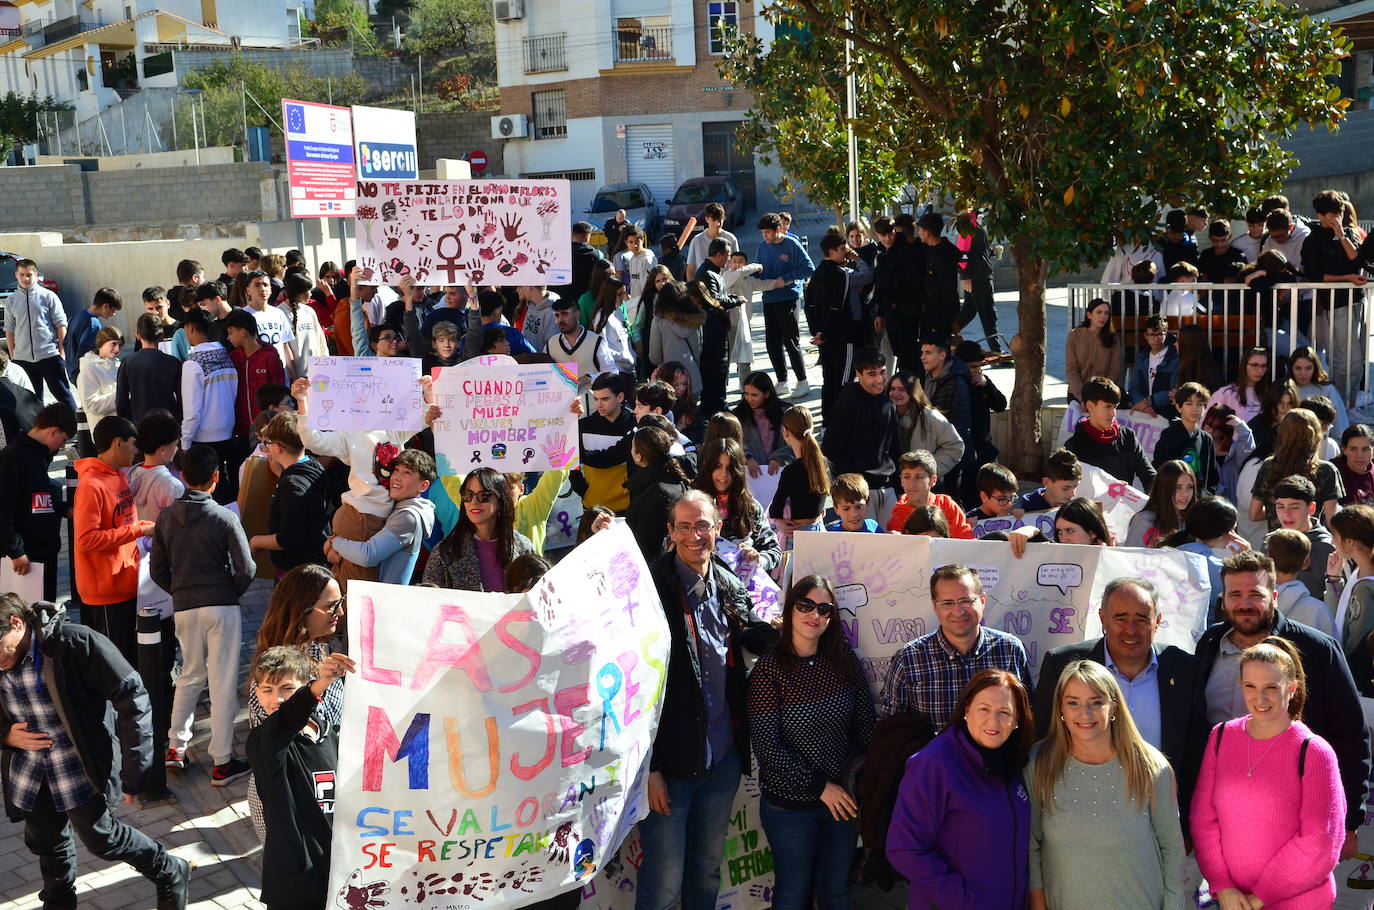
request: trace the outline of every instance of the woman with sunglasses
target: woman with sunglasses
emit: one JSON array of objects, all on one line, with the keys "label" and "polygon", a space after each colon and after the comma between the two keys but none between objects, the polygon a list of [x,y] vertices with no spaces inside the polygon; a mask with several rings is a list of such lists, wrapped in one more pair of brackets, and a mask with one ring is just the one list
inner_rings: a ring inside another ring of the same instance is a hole
[{"label": "woman with sunglasses", "polygon": [[468,474],[461,487],[461,510],[457,525],[443,541],[435,547],[425,567],[422,582],[449,589],[492,592],[505,592],[504,571],[516,557],[535,550],[530,540],[515,530],[515,517],[513,501],[506,476],[490,468],[480,468]]},{"label": "woman with sunglasses", "polygon": [[762,798],[760,812],[776,868],[773,910],[803,910],[814,896],[821,910],[847,910],[850,904],[848,875],[857,842],[858,805],[853,795],[853,779],[859,758],[866,753],[876,719],[870,691],[836,616],[836,595],[830,583],[820,575],[807,575],[794,583],[785,600],[780,641],[759,660],[749,678],[749,717],[751,745],[758,762]]},{"label": "woman with sunglasses", "polygon": [[[257,647],[258,655],[275,646],[293,646],[305,652],[313,668],[330,653],[330,641],[335,635],[344,613],[344,602],[339,583],[329,568],[308,562],[292,569],[277,582],[258,632]],[[331,729],[340,721],[343,698],[343,682],[340,678],[328,687],[313,716],[322,729]],[[265,840],[265,827],[254,782],[249,778],[248,799],[253,827],[260,840]],[[248,701],[250,726],[260,725],[268,715],[258,699],[256,682],[251,682]],[[173,756],[169,750],[167,764],[173,766]]]}]

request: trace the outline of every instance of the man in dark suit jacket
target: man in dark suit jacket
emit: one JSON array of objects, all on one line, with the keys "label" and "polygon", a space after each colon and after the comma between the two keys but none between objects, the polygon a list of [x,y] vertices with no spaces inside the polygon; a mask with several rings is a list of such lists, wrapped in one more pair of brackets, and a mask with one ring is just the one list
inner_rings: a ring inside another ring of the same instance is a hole
[{"label": "man in dark suit jacket", "polygon": [[1121,687],[1130,712],[1143,737],[1167,756],[1178,781],[1180,814],[1186,831],[1191,796],[1196,780],[1208,731],[1197,657],[1174,646],[1157,646],[1154,641],[1160,619],[1154,586],[1144,579],[1118,578],[1106,585],[1099,615],[1105,636],[1057,648],[1045,654],[1034,696],[1034,711],[1038,735],[1043,737],[1061,712],[1052,702],[1061,672],[1071,661],[1092,660],[1106,666]]}]

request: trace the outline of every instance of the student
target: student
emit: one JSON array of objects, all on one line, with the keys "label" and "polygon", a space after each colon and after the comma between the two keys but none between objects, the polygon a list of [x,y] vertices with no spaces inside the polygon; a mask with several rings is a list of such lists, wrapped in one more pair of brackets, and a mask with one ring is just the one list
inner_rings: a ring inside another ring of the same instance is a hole
[{"label": "student", "polygon": [[[246,441],[255,414],[256,392],[263,385],[269,383],[281,385],[287,382],[285,369],[275,346],[261,344],[260,325],[248,310],[237,310],[226,318],[226,336],[232,347],[230,358],[237,375],[234,436]],[[235,476],[247,451],[240,440],[234,460],[227,467]]]},{"label": "student", "polygon": [[810,393],[800,346],[796,303],[801,293],[800,283],[812,275],[815,265],[797,239],[788,236],[778,215],[766,212],[757,222],[762,238],[756,258],[763,267],[760,277],[773,281],[773,287],[763,293],[766,346],[773,370],[778,380],[777,390],[779,397],[788,398],[794,394],[788,383],[788,359],[799,382],[794,393],[803,398]]},{"label": "student", "polygon": [[332,653],[313,665],[300,648],[278,645],[256,655],[252,675],[266,719],[250,731],[246,750],[262,805],[266,830],[264,847],[261,898],[266,907],[323,907],[327,900],[332,819],[335,802],[334,773],[337,763],[337,732],[311,718],[332,683],[355,669],[354,661],[342,654]]},{"label": "student", "polygon": [[1346,494],[1340,500],[1340,505],[1365,504],[1374,504],[1374,471],[1370,468],[1374,460],[1374,433],[1367,424],[1357,423],[1349,426],[1341,435],[1341,454],[1331,461],[1340,473]]},{"label": "student", "polygon": [[781,423],[783,440],[791,450],[793,458],[783,469],[769,510],[784,550],[791,549],[794,533],[799,530],[822,531],[821,519],[825,509],[825,498],[830,491],[831,481],[828,464],[814,435],[812,418],[809,410],[800,406],[791,406],[784,414]]},{"label": "student", "polygon": [[1196,554],[1202,557],[1208,569],[1210,589],[1209,602],[1211,606],[1208,622],[1215,622],[1219,617],[1217,600],[1222,592],[1222,562],[1240,550],[1249,549],[1249,544],[1236,533],[1237,511],[1229,501],[1214,496],[1198,499],[1189,510],[1182,529],[1163,538],[1158,545]]},{"label": "student", "polygon": [[941,476],[955,469],[963,460],[966,446],[964,440],[942,412],[932,405],[915,373],[900,369],[889,378],[885,392],[894,405],[898,421],[898,435],[894,450],[897,454],[918,449],[929,451],[935,458]]},{"label": "student", "polygon": [[82,367],[82,359],[87,352],[98,350],[97,334],[107,325],[122,308],[122,298],[113,288],[102,287],[95,292],[90,305],[73,316],[67,328],[66,339],[67,344],[66,367],[70,381],[75,383]]},{"label": "student", "polygon": [[[165,409],[179,421],[183,415],[180,391],[181,359],[160,350],[158,346],[162,330],[154,316],[146,313],[138,318],[135,331],[143,346],[121,362],[116,380],[115,413],[138,424],[152,410]],[[178,337],[185,339],[185,330],[177,328]]]},{"label": "student", "polygon": [[574,364],[577,368],[580,389],[586,389],[594,375],[614,366],[606,349],[602,337],[579,324],[579,315],[574,301],[555,298],[552,304],[556,333],[549,338],[543,350],[554,362]]},{"label": "student", "polygon": [[624,511],[630,502],[624,485],[628,475],[629,448],[628,435],[635,427],[635,415],[624,403],[624,381],[621,374],[607,372],[597,376],[590,387],[594,412],[579,420],[579,437],[582,466],[581,474],[586,486],[582,496],[584,507],[604,506],[616,512]]},{"label": "student", "polygon": [[1308,479],[1314,486],[1316,507],[1328,521],[1336,512],[1336,503],[1344,494],[1339,473],[1332,463],[1319,459],[1319,451],[1323,437],[1316,415],[1303,408],[1295,408],[1284,417],[1280,426],[1274,454],[1263,461],[1252,488],[1249,514],[1252,521],[1267,518],[1271,530],[1279,527],[1274,490],[1280,481],[1295,475]]},{"label": "student", "polygon": [[962,461],[961,484],[957,496],[966,503],[975,499],[977,489],[976,468],[996,461],[1000,453],[991,436],[991,414],[1007,411],[1007,400],[999,388],[989,378],[984,369],[988,361],[979,342],[964,340],[955,347],[955,358],[963,363],[968,371],[971,422],[968,443],[973,453]]},{"label": "student", "polygon": [[176,683],[166,761],[169,767],[184,768],[199,696],[208,683],[211,707],[211,784],[220,788],[249,773],[249,765],[234,756],[234,721],[238,709],[237,690],[242,613],[240,599],[253,580],[256,568],[240,523],[233,514],[213,501],[211,495],[219,476],[218,454],[209,446],[197,445],[188,450],[180,459],[187,491],[158,517],[150,553],[152,581],[172,596],[177,641],[182,655],[181,671]]},{"label": "student", "polygon": [[1147,493],[1154,480],[1155,470],[1146,459],[1133,430],[1116,422],[1116,410],[1121,398],[1120,390],[1112,379],[1095,375],[1082,384],[1081,399],[1087,415],[1080,420],[1065,447],[1076,455],[1081,462],[1096,467],[1129,484],[1139,478],[1139,487]]},{"label": "student", "polygon": [[1312,412],[1317,418],[1322,435],[1318,454],[1321,459],[1327,461],[1333,461],[1340,455],[1340,447],[1331,434],[1333,423],[1336,417],[1336,413],[1333,404],[1325,395],[1313,395],[1302,400],[1301,407]]},{"label": "student", "polygon": [[6,302],[4,317],[4,331],[9,355],[26,373],[35,392],[46,382],[49,390],[58,401],[67,404],[75,414],[77,406],[69,384],[64,361],[68,320],[63,305],[55,293],[38,284],[37,264],[31,259],[19,259],[15,265],[16,289]]},{"label": "student", "polygon": [[746,375],[742,381],[741,400],[731,411],[741,424],[748,469],[751,477],[759,477],[765,468],[769,474],[775,474],[791,460],[791,449],[783,439],[780,429],[787,406],[778,395],[772,379],[766,372],[754,372]]},{"label": "student", "polygon": [[58,563],[63,537],[62,520],[67,506],[59,488],[47,473],[53,457],[76,433],[75,413],[61,402],[48,405],[39,412],[30,431],[10,440],[0,455],[0,555],[12,559],[15,573],[22,576],[30,572],[32,563],[42,564],[44,600],[56,602]]},{"label": "student", "polygon": [[848,473],[839,475],[830,483],[830,493],[835,511],[839,517],[825,525],[825,530],[870,533],[883,533],[882,527],[871,518],[866,517],[867,501],[869,494],[869,486],[861,474]]},{"label": "student", "polygon": [[1106,524],[1100,504],[1084,497],[1078,497],[1058,508],[1054,521],[1054,543],[1100,546],[1111,546],[1115,544],[1114,538]]},{"label": "student", "polygon": [[465,359],[485,353],[482,337],[484,330],[491,327],[498,327],[510,346],[507,353],[513,356],[537,353],[522,332],[505,321],[502,315],[506,300],[498,291],[484,290],[474,294],[469,292],[468,305],[469,315],[476,308],[479,319],[468,319],[468,327],[462,343],[462,352]]},{"label": "student", "polygon": [[1076,497],[1082,474],[1080,463],[1076,455],[1067,449],[1060,447],[1046,458],[1041,489],[1019,495],[1013,509],[1025,513],[1042,512],[1059,508]]},{"label": "student", "polygon": [[[1333,377],[1329,376],[1316,350],[1310,346],[1303,346],[1295,349],[1289,357],[1288,366],[1289,377],[1296,383],[1300,402],[1315,395],[1323,395],[1331,401],[1336,411],[1336,418],[1331,430],[1338,436],[1349,426],[1350,420],[1342,395],[1333,383]],[[1334,378],[1343,382],[1343,376]],[[1336,314],[1341,317],[1345,314]]]},{"label": "student", "polygon": [[1018,486],[1015,475],[1008,468],[996,463],[988,463],[979,468],[976,475],[976,488],[980,502],[979,507],[969,510],[965,517],[972,527],[974,539],[980,539],[992,531],[1008,531],[1025,526],[1020,516],[1014,510]]},{"label": "student", "polygon": [[305,451],[299,434],[297,414],[290,412],[273,415],[258,434],[278,478],[267,521],[267,533],[254,535],[249,541],[252,549],[268,551],[279,576],[303,563],[326,564],[324,546],[329,530],[328,486],[323,466]]},{"label": "student", "polygon": [[1174,398],[1178,414],[1160,434],[1154,451],[1153,464],[1157,470],[1164,462],[1177,459],[1187,463],[1195,476],[1198,495],[1213,495],[1220,478],[1211,435],[1203,430],[1201,423],[1211,392],[1196,382],[1187,382],[1177,388]]},{"label": "student", "polygon": [[631,456],[638,469],[625,481],[630,501],[623,514],[646,560],[651,561],[663,552],[664,523],[673,503],[690,487],[690,479],[672,453],[673,438],[668,430],[651,425],[638,427],[631,440]]},{"label": "student", "polygon": [[398,585],[410,585],[422,544],[434,529],[434,503],[424,495],[437,476],[434,461],[428,454],[417,449],[407,449],[399,455],[393,465],[388,491],[396,505],[381,530],[367,541],[355,541],[333,536],[325,542],[325,555],[332,561],[344,559],[361,566],[378,566],[378,581]]},{"label": "student", "polygon": [[291,376],[304,376],[308,373],[310,361],[313,357],[330,356],[326,336],[318,315],[308,301],[313,285],[305,272],[287,272],[283,280],[283,302],[275,308],[285,316],[292,339],[283,343],[278,352],[286,357],[284,364]]},{"label": "student", "polygon": [[[82,355],[83,371],[76,377],[78,401],[82,409],[80,415],[85,417],[85,426],[92,426],[105,417],[116,414],[117,377],[119,366],[119,353],[123,345],[123,335],[117,327],[110,325],[102,328],[96,333],[95,348]],[[83,457],[93,454],[89,441],[89,435],[83,426],[78,435],[78,451]]]},{"label": "student", "polygon": [[225,348],[212,337],[213,328],[210,315],[201,309],[187,312],[183,325],[192,346],[190,354],[181,369],[181,396],[183,407],[181,438],[182,449],[187,450],[193,443],[206,443],[219,451],[225,482],[217,486],[216,501],[223,505],[233,501],[237,493],[237,478],[227,473],[233,454],[238,373]]},{"label": "student", "polygon": [[1311,542],[1306,535],[1295,529],[1281,528],[1268,534],[1265,539],[1265,553],[1274,563],[1277,584],[1276,591],[1278,608],[1288,619],[1314,628],[1328,635],[1335,635],[1332,613],[1322,600],[1313,596],[1304,580],[1297,576],[1311,567]]},{"label": "student", "polygon": [[628,291],[618,279],[608,278],[602,281],[595,297],[593,310],[582,323],[602,337],[604,344],[604,353],[614,369],[632,375],[635,371],[635,355],[622,317],[623,305],[628,298]]},{"label": "student", "polygon": [[950,531],[949,526],[942,512],[936,506],[926,506],[913,509],[902,528],[900,533],[912,536],[925,536],[935,538],[946,539],[950,538]]},{"label": "student", "polygon": [[1068,334],[1065,352],[1065,366],[1069,399],[1086,403],[1082,397],[1084,384],[1093,377],[1103,377],[1115,383],[1121,375],[1124,343],[1112,325],[1112,310],[1108,301],[1097,298],[1089,303],[1082,323]]},{"label": "student", "polygon": [[550,341],[559,334],[560,330],[557,325],[553,304],[560,299],[542,286],[521,285],[516,289],[522,311],[523,318],[520,322],[521,330],[529,346],[535,351],[545,351]]},{"label": "student", "polygon": [[805,289],[805,310],[812,337],[810,342],[819,348],[822,371],[822,420],[828,417],[841,387],[849,381],[854,350],[871,341],[871,321],[865,303],[865,292],[873,283],[873,272],[839,233],[830,232],[820,242],[822,258]]},{"label": "student", "polygon": [[[209,334],[209,339],[223,345],[227,351],[230,347],[224,333],[224,320],[235,308],[230,305],[225,298],[225,291],[221,285],[216,282],[208,282],[197,287],[196,296],[197,306],[211,316],[212,328]],[[188,336],[188,343],[192,342]]]},{"label": "student", "polygon": [[138,424],[137,445],[143,456],[143,461],[128,472],[128,485],[133,496],[138,519],[155,522],[161,513],[185,493],[185,484],[171,473],[166,466],[175,459],[180,447],[180,422],[166,411],[154,411],[145,416]]},{"label": "student", "polygon": [[1155,547],[1162,540],[1182,528],[1190,508],[1199,497],[1198,482],[1189,464],[1182,460],[1174,459],[1160,464],[1155,483],[1145,504],[1130,520],[1124,547]]},{"label": "student", "polygon": [[1269,376],[1269,354],[1267,349],[1256,347],[1248,350],[1244,356],[1240,374],[1236,382],[1223,387],[1214,394],[1208,404],[1208,410],[1216,406],[1230,407],[1246,423],[1260,414],[1271,384]]},{"label": "student", "polygon": [[951,536],[958,539],[973,539],[973,531],[963,511],[954,499],[946,494],[931,492],[939,479],[933,454],[922,450],[902,454],[899,460],[899,477],[903,494],[894,506],[886,527],[889,532],[900,533],[912,509],[929,505],[937,506],[945,516],[950,528]]},{"label": "student", "polygon": [[261,346],[273,349],[282,364],[294,363],[294,355],[290,346],[296,339],[291,327],[291,318],[279,308],[269,303],[273,292],[269,276],[259,269],[242,273],[246,280],[244,311],[253,317],[257,327],[256,338]]},{"label": "student", "polygon": [[854,361],[855,379],[844,386],[837,398],[824,437],[822,448],[836,473],[861,473],[870,486],[867,514],[882,525],[891,517],[895,499],[893,492],[887,485],[894,469],[892,452],[898,430],[896,411],[891,401],[885,394],[885,360],[877,348],[870,345],[856,351]]}]

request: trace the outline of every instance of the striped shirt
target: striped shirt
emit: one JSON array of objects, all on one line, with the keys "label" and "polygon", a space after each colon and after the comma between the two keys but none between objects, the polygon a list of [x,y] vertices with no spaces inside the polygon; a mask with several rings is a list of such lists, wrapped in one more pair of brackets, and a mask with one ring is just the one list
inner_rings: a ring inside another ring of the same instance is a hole
[{"label": "striped shirt", "polygon": [[1032,687],[1026,652],[1020,640],[1014,636],[988,627],[981,627],[978,639],[967,654],[962,653],[951,644],[940,629],[920,637],[904,646],[892,660],[880,697],[880,713],[884,718],[898,713],[918,712],[930,721],[936,731],[942,731],[951,719],[963,688],[978,671],[989,668],[1006,670],[1019,677],[1029,692]]},{"label": "striped shirt", "polygon": [[60,812],[70,811],[99,796],[90,780],[75,747],[64,728],[51,696],[42,680],[42,656],[36,634],[31,634],[26,655],[18,665],[7,671],[0,671],[0,700],[15,723],[27,723],[27,731],[48,733],[52,743],[50,748],[30,751],[19,749],[13,750],[6,782],[9,788],[8,799],[21,811],[31,811],[42,786],[47,783],[55,808]]}]

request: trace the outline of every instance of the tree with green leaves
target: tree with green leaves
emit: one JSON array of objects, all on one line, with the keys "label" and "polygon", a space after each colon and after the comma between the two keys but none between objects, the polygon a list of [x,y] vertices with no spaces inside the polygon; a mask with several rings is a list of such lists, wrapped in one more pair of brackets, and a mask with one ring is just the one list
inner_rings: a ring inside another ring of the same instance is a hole
[{"label": "tree with green leaves", "polygon": [[10,149],[20,146],[37,142],[39,138],[39,120],[46,113],[69,110],[67,106],[60,104],[49,97],[39,98],[36,93],[26,96],[10,91],[0,97],[0,157],[4,157]]},{"label": "tree with green leaves", "polygon": [[[1330,83],[1351,45],[1328,23],[1312,21],[1287,2],[1264,0],[1236,4],[1228,0],[1030,0],[1018,3],[970,3],[962,0],[790,0],[763,13],[774,20],[789,15],[818,41],[852,39],[860,74],[867,76],[857,124],[870,145],[896,150],[895,165],[913,184],[963,206],[987,208],[983,222],[992,236],[1007,239],[1019,272],[1019,332],[1012,342],[1016,363],[1008,460],[1020,472],[1038,471],[1046,340],[1045,285],[1052,266],[1075,270],[1103,260],[1116,245],[1149,241],[1163,207],[1198,201],[1221,213],[1236,213],[1250,200],[1276,190],[1294,162],[1278,143],[1304,121],[1337,127],[1349,102]],[[786,47],[809,36],[789,29],[769,47],[738,46],[732,64],[762,74],[750,87],[768,110],[768,93],[821,84],[824,67],[796,67]]]},{"label": "tree with green leaves", "polygon": [[[438,59],[444,57],[454,58],[445,69],[444,76],[455,72],[470,75],[480,82],[494,81],[496,74],[494,27],[491,6],[487,0],[412,0],[405,45],[408,52]],[[436,62],[435,73],[439,76],[439,69]]]},{"label": "tree with green leaves", "polygon": [[366,3],[361,0],[316,0],[313,28],[322,45],[353,45],[356,51],[375,51],[377,47],[376,35],[369,18]]}]

